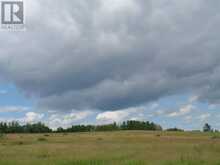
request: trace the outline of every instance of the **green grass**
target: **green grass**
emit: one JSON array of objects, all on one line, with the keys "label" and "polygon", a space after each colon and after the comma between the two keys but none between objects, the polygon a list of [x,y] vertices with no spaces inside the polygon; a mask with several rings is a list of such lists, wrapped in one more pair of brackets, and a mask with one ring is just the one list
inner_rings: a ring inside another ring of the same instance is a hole
[{"label": "green grass", "polygon": [[44,134],[15,134],[5,135],[4,138],[0,138],[0,165],[79,165],[220,165],[220,138],[220,134],[210,134],[183,132],[174,133],[172,132],[158,132],[136,131],[126,131],[124,132],[113,132],[62,134],[49,134],[45,136]]}]

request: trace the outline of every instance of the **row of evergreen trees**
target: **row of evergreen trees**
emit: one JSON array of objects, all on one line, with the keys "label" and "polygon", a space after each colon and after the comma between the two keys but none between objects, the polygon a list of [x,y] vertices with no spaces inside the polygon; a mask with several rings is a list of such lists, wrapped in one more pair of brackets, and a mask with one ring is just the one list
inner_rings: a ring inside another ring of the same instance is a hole
[{"label": "row of evergreen trees", "polygon": [[102,131],[108,131],[127,130],[150,130],[154,131],[158,130],[162,130],[162,127],[152,122],[130,121],[126,121],[128,122],[124,122],[121,124],[116,124],[116,123],[104,125],[73,125],[72,127],[65,129],[61,127],[54,131],[42,123],[30,124],[21,125],[17,122],[12,122],[8,123],[2,122],[0,124],[0,133],[47,133],[56,132],[60,133],[71,132],[83,132]]},{"label": "row of evergreen trees", "polygon": [[126,130],[152,130],[150,131],[162,130],[162,128],[161,126],[156,124],[152,122],[131,121],[127,121],[120,124],[116,124],[116,123],[104,125],[75,125],[71,127],[66,129],[61,128],[58,128],[56,132],[84,132],[101,131],[109,131]]},{"label": "row of evergreen trees", "polygon": [[48,133],[52,132],[52,129],[51,129],[44,124],[39,122],[40,123],[30,124],[21,125],[17,122],[11,122],[7,123],[5,122],[1,122],[0,125],[0,133]]}]

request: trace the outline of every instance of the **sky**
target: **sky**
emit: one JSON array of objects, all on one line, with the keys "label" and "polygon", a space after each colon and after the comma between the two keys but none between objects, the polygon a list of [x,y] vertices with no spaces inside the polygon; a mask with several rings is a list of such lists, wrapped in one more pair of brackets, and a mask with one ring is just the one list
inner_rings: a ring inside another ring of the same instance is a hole
[{"label": "sky", "polygon": [[21,123],[31,123],[42,121],[52,128],[65,127],[75,124],[105,124],[113,122],[121,122],[125,120],[148,120],[161,124],[164,128],[177,127],[189,130],[196,129],[202,129],[204,123],[208,122],[216,129],[220,129],[220,114],[219,110],[220,104],[220,62],[219,33],[220,17],[219,12],[220,1],[216,0],[211,1],[203,0],[187,0],[181,1],[171,0],[59,0],[24,0],[26,21],[24,31],[0,31],[0,121],[11,121],[15,120]]}]

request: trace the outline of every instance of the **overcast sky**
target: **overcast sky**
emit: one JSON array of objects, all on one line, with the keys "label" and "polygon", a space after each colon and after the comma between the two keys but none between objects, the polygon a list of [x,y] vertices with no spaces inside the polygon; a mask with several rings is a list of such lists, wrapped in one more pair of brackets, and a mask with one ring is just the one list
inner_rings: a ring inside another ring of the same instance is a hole
[{"label": "overcast sky", "polygon": [[52,127],[63,126],[65,127],[76,123],[109,123],[115,121],[119,122],[130,119],[154,121],[166,127],[178,126],[187,129],[200,129],[205,122],[209,122],[216,128],[220,128],[220,114],[218,110],[220,101],[220,46],[220,27],[220,0],[209,1],[203,0],[100,0],[25,0],[26,30],[21,32],[0,31],[0,120],[4,121],[17,120],[23,122],[43,121]]}]

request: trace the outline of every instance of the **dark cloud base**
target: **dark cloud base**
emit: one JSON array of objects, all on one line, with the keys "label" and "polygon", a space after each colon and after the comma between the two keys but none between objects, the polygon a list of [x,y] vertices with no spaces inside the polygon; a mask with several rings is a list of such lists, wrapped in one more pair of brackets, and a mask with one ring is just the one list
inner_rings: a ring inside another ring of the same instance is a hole
[{"label": "dark cloud base", "polygon": [[1,33],[0,77],[12,82],[28,96],[32,97],[38,102],[38,106],[42,108],[63,110],[84,109],[118,110],[150,102],[169,95],[189,92],[198,96],[201,101],[207,101],[211,103],[219,103],[220,99],[219,84],[220,86],[219,65],[220,60],[219,51],[219,1],[191,0],[178,1],[174,0],[165,1],[161,0],[96,0],[92,1],[88,0],[59,1],[55,0],[33,0],[26,2],[27,32]]}]

